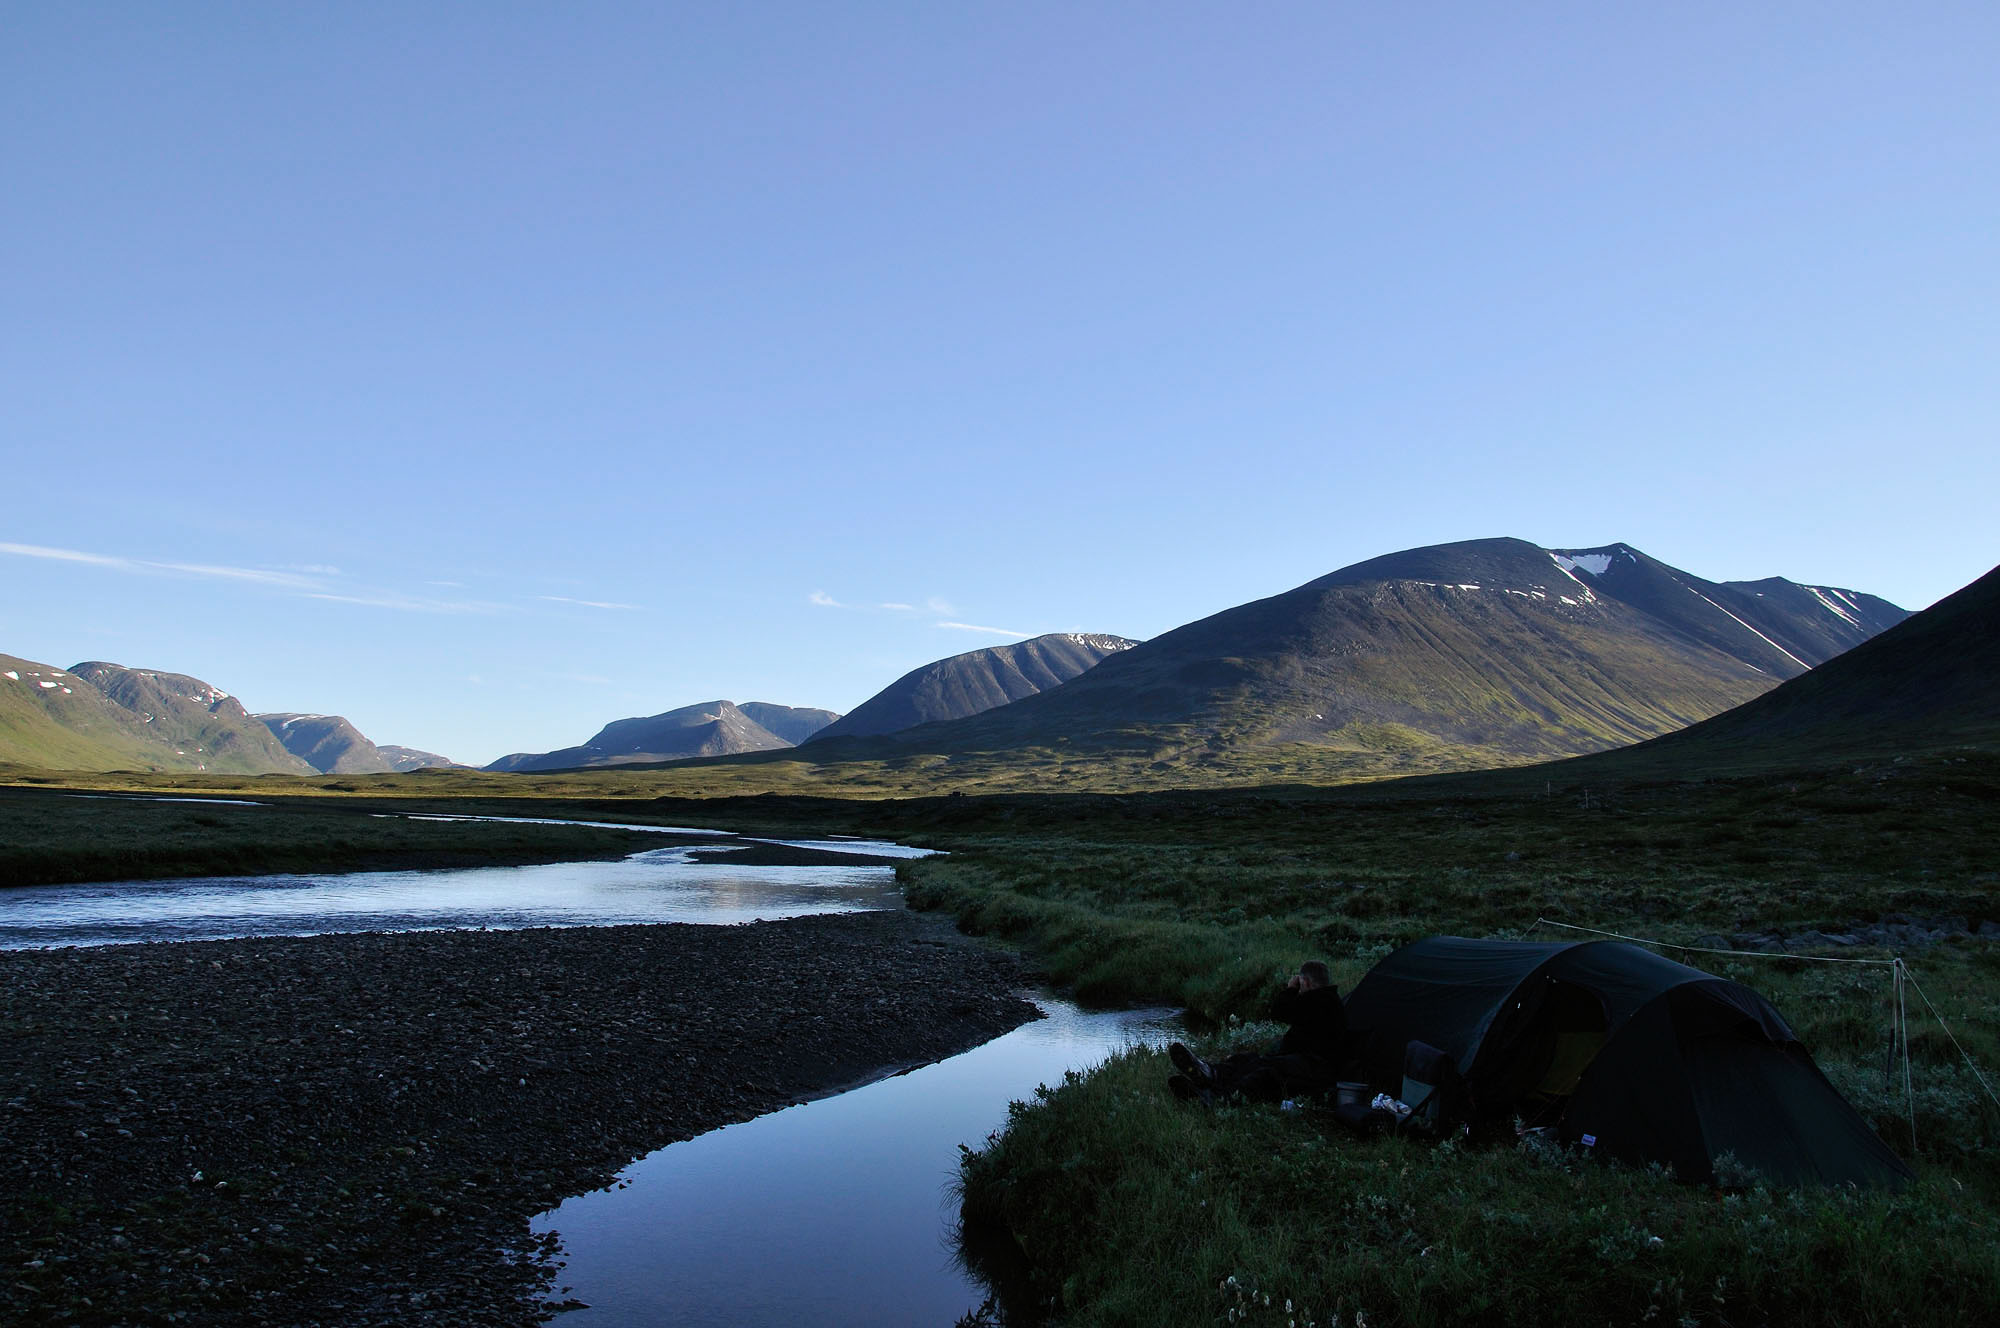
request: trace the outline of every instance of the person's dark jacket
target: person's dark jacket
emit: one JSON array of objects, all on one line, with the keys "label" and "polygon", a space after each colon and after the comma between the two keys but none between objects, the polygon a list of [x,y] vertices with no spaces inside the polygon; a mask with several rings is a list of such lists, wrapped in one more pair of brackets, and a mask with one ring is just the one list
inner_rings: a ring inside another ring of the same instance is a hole
[{"label": "person's dark jacket", "polygon": [[1279,1054],[1312,1054],[1336,1066],[1342,1061],[1347,1030],[1343,1004],[1336,986],[1329,986],[1305,991],[1283,988],[1274,996],[1271,1006],[1273,1017],[1289,1026],[1278,1047]]}]

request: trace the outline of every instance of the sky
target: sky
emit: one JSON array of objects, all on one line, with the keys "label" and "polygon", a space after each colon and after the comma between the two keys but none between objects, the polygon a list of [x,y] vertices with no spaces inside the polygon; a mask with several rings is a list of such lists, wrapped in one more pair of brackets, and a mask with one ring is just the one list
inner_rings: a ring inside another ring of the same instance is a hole
[{"label": "sky", "polygon": [[343,713],[370,737],[476,762],[583,742],[607,721],[721,698],[847,710],[924,662],[1053,630],[1149,636],[1387,551],[1504,534],[1562,548],[1621,541],[1710,580],[1788,576],[1924,607],[1993,567],[2000,458],[2000,6],[1967,4],[938,3],[0,5],[0,651],[64,667],[90,658],[199,676],[260,711]]}]

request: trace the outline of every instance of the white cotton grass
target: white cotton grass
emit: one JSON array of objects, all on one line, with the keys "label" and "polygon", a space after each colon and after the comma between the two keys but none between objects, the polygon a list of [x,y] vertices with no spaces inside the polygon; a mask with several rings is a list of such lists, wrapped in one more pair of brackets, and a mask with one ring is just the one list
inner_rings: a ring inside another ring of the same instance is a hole
[{"label": "white cotton grass", "polygon": [[[1342,1314],[1337,1310],[1324,1320],[1312,1316],[1303,1302],[1289,1296],[1281,1297],[1231,1274],[1217,1284],[1225,1308],[1224,1321],[1229,1324],[1258,1325],[1282,1325],[1286,1328],[1342,1328]],[[1364,1312],[1356,1311],[1352,1328],[1366,1328],[1367,1320]]]}]

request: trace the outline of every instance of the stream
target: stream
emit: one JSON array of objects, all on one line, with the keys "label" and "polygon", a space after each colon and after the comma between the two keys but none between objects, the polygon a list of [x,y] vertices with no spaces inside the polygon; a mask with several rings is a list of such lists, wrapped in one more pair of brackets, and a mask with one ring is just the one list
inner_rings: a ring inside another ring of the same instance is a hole
[{"label": "stream", "polygon": [[579,1196],[534,1219],[534,1230],[558,1232],[568,1264],[557,1277],[557,1301],[574,1298],[588,1306],[557,1319],[558,1328],[650,1328],[654,1325],[949,1325],[979,1307],[987,1291],[955,1258],[957,1146],[978,1146],[1006,1121],[1007,1104],[1131,1045],[1157,1043],[1172,1035],[1174,1012],[1165,1009],[1093,1013],[1043,995],[1036,1000],[1047,1016],[967,1052],[914,1071],[675,1143],[629,1165],[620,1186]]}]

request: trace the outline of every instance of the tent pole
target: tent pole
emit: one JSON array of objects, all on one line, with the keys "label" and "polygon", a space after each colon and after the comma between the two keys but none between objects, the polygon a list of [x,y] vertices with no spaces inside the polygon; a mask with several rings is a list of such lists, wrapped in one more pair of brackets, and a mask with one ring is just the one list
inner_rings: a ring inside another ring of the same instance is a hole
[{"label": "tent pole", "polygon": [[1890,1029],[1891,1034],[1887,1048],[1884,1087],[1888,1089],[1894,1086],[1901,1031],[1898,1018],[1900,983],[1900,970],[1892,970],[1892,979],[1889,1003]]},{"label": "tent pole", "polygon": [[1902,958],[1898,956],[1895,962],[1895,977],[1898,1012],[1898,1021],[1901,1027],[1905,1095],[1912,1145],[1913,1156],[1919,1151],[1914,1110],[1914,1092],[1907,1021],[1907,974]]}]

